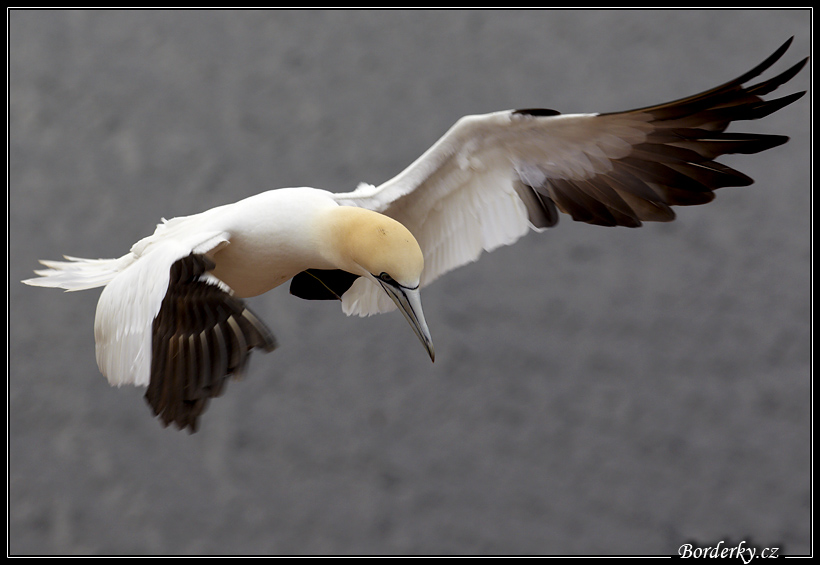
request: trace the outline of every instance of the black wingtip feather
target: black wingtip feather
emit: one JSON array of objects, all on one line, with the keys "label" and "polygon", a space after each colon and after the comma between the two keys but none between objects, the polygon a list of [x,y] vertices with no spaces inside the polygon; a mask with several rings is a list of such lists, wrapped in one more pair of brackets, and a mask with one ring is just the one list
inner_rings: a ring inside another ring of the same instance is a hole
[{"label": "black wingtip feather", "polygon": [[808,57],[805,57],[787,70],[776,76],[768,80],[747,88],[747,91],[758,96],[763,96],[773,91],[793,78],[805,66],[809,59]]},{"label": "black wingtip feather", "polygon": [[159,312],[153,323],[151,378],[145,397],[155,414],[165,426],[173,424],[192,433],[198,430],[198,419],[207,407],[209,400],[222,394],[229,377],[239,377],[246,369],[252,350],[256,348],[271,352],[277,345],[270,331],[240,300],[217,286],[202,279],[202,275],[215,266],[206,256],[192,254],[175,262],[171,269],[169,284]]},{"label": "black wingtip feather", "polygon": [[512,112],[513,115],[521,115],[537,117],[547,117],[559,115],[562,113],[553,109],[537,108],[530,108],[528,109],[519,109]]},{"label": "black wingtip feather", "polygon": [[324,270],[320,269],[309,269],[299,273],[292,278],[289,291],[294,296],[307,300],[341,300],[341,296],[348,290],[359,276],[339,269]]},{"label": "black wingtip feather", "polygon": [[734,121],[763,118],[799,100],[806,92],[797,92],[770,101],[760,98],[792,79],[806,65],[807,57],[772,78],[748,87],[742,85],[763,73],[782,57],[793,41],[791,37],[760,64],[732,81],[698,94],[667,103],[616,114],[639,116],[653,126],[642,143],[634,145],[626,156],[611,160],[612,169],[598,175],[609,183],[629,208],[623,208],[618,200],[604,194],[591,191],[588,186],[596,184],[587,179],[552,179],[541,189],[554,199],[559,208],[576,220],[601,225],[635,225],[639,220],[666,221],[675,217],[668,206],[704,204],[714,199],[714,189],[730,186],[748,186],[754,182],[750,177],[713,160],[730,153],[755,154],[782,145],[790,139],[784,135],[728,133],[724,130]]}]

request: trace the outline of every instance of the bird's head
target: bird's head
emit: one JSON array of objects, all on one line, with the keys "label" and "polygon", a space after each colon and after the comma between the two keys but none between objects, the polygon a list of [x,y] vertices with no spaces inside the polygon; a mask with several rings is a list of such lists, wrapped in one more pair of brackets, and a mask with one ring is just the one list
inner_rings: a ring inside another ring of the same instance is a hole
[{"label": "bird's head", "polygon": [[334,250],[331,260],[338,268],[369,279],[380,286],[399,308],[433,360],[434,350],[430,334],[423,314],[419,291],[421,276],[424,265],[423,254],[416,239],[408,229],[396,220],[366,209],[344,206],[333,209],[330,235]]}]

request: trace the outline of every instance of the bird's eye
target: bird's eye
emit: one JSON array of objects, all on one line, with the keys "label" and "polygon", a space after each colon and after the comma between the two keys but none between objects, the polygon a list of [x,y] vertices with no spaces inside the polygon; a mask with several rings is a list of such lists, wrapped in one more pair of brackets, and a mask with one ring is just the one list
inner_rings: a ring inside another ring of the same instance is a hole
[{"label": "bird's eye", "polygon": [[395,286],[396,282],[388,273],[384,272],[382,272],[378,277],[380,280],[384,282]]}]

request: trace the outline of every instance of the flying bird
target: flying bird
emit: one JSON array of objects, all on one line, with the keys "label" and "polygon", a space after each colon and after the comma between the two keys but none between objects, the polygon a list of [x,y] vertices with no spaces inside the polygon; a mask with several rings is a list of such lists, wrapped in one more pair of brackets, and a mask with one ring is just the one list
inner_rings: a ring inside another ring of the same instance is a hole
[{"label": "flying bird", "polygon": [[444,273],[478,259],[482,252],[513,243],[531,230],[541,231],[557,224],[560,211],[577,221],[598,225],[638,227],[645,221],[669,222],[675,218],[672,206],[710,203],[718,187],[751,185],[753,179],[713,159],[728,153],[759,153],[787,142],[787,136],[725,132],[731,121],[761,119],[802,97],[804,91],[767,101],[762,98],[795,76],[806,63],[807,57],[773,78],[744,87],[774,64],[790,46],[791,38],[761,64],[736,79],[702,93],[668,103],[623,112],[571,114],[542,109],[522,109],[463,117],[407,169],[379,186],[360,184],[353,192],[337,193],[305,187],[272,190],[191,216],[162,220],[153,234],[137,242],[127,254],[115,259],[83,259],[66,256],[66,261],[40,261],[47,267],[23,283],[72,291],[102,287],[95,318],[96,359],[100,370],[112,385],[147,386],[145,398],[162,423],[194,432],[210,399],[221,394],[229,377],[240,377],[254,348],[270,352],[277,346],[271,331],[242,301],[290,281],[290,293],[305,300],[340,300],[344,314],[365,316],[399,308],[432,360],[433,342],[422,309],[419,291]]}]

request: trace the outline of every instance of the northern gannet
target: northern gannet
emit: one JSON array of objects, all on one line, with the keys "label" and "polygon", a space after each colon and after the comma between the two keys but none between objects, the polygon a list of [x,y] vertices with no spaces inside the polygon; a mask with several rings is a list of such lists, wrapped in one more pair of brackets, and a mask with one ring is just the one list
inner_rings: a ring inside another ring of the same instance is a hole
[{"label": "northern gannet", "polygon": [[433,360],[433,342],[422,311],[419,290],[446,272],[478,259],[483,252],[514,243],[530,230],[541,231],[557,224],[560,211],[578,221],[605,226],[640,226],[643,221],[671,221],[676,216],[670,206],[703,204],[712,200],[717,187],[751,185],[751,178],[712,159],[728,153],[757,153],[785,143],[787,136],[725,132],[731,121],[759,119],[799,99],[804,91],[766,102],[761,98],[791,79],[806,63],[807,57],[772,79],[743,87],[777,61],[789,47],[791,38],[761,64],[734,80],[699,94],[659,105],[615,113],[561,114],[553,110],[523,109],[463,117],[428,150],[400,174],[377,187],[363,184],[350,193],[335,193],[307,187],[272,190],[197,214],[165,220],[121,258],[92,260],[65,256],[66,261],[41,261],[47,268],[24,284],[75,291],[103,286],[95,317],[96,361],[111,385],[148,386],[145,398],[161,421],[193,432],[210,398],[220,395],[229,376],[240,376],[254,348],[271,351],[277,344],[269,329],[245,305],[242,299],[261,294],[290,280],[290,292],[301,299],[340,299],[344,313],[364,316],[399,308]]}]

